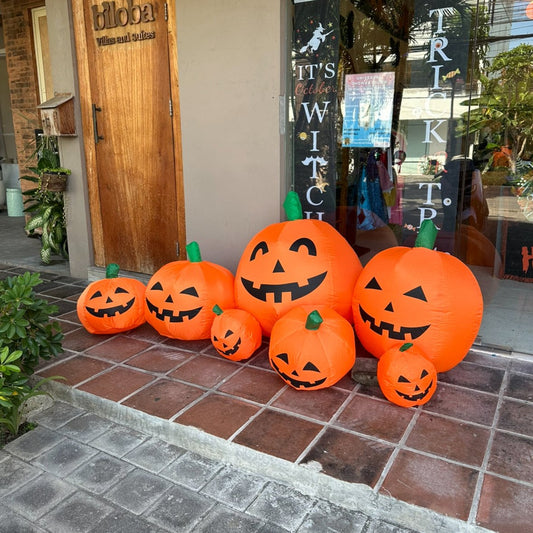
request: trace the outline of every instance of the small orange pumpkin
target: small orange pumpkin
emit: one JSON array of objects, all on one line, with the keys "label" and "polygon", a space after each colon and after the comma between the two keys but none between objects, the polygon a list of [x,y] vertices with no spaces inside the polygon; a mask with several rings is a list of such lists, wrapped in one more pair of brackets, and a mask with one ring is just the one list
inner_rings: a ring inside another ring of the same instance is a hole
[{"label": "small orange pumpkin", "polygon": [[297,194],[293,191],[288,194],[284,204],[288,221],[270,225],[255,235],[245,248],[236,271],[235,296],[237,307],[247,310],[255,316],[262,326],[265,335],[269,335],[276,320],[290,309],[300,305],[325,305],[334,309],[351,323],[351,295],[362,266],[355,252],[343,236],[329,223],[314,219],[302,219],[302,208]]},{"label": "small orange pumpkin", "polygon": [[80,321],[87,331],[93,334],[115,334],[133,329],[145,323],[144,308],[144,296],[146,287],[141,281],[132,278],[118,277],[119,265],[112,263],[106,267],[106,279],[97,280],[89,284],[78,298],[77,305],[77,314]]},{"label": "small orange pumpkin", "polygon": [[211,342],[219,354],[224,357],[231,360],[236,361],[247,359],[258,349],[262,342],[262,332],[260,324],[251,314],[244,310],[238,309],[228,309],[223,311],[218,305],[214,305],[213,311],[216,315],[211,328]]},{"label": "small orange pumpkin", "polygon": [[423,351],[435,366],[437,372],[444,372],[454,367],[463,359],[474,342],[482,320],[483,302],[481,291],[476,279],[468,267],[453,255],[432,250],[437,230],[431,220],[425,220],[422,226],[414,248],[398,246],[381,251],[367,263],[357,281],[353,297],[354,326],[358,337],[365,348],[378,358],[388,349],[406,342],[412,342]]},{"label": "small orange pumpkin", "polygon": [[229,308],[234,307],[233,287],[234,281],[233,274],[227,269],[214,263],[202,260],[197,242],[191,242],[187,247],[189,260],[175,261],[164,265],[151,277],[146,290],[146,302],[145,311],[146,321],[163,336],[184,340],[210,339],[210,332],[214,316],[212,309],[216,303]]},{"label": "small orange pumpkin", "polygon": [[404,407],[411,407],[427,403],[436,391],[437,383],[437,373],[434,365],[426,358],[422,352],[411,343],[405,343],[404,345],[387,350],[378,361],[377,372],[377,379],[382,392],[387,399],[397,405]]},{"label": "small orange pumpkin", "polygon": [[288,385],[298,390],[316,390],[332,386],[345,376],[354,365],[356,356],[354,331],[350,323],[334,310],[324,306],[299,306],[290,310],[275,323],[270,339],[269,360],[272,367]]}]

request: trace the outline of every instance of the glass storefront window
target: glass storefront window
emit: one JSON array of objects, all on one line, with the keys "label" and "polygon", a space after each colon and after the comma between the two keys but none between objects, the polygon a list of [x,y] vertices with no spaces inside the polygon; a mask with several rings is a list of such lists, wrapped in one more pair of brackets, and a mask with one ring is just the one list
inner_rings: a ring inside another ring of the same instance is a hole
[{"label": "glass storefront window", "polygon": [[522,1],[414,0],[295,0],[293,9],[292,82],[289,117],[292,122],[293,187],[301,197],[306,216],[324,219],[335,225],[353,246],[364,263],[383,248],[413,244],[422,220],[432,219],[439,229],[437,248],[457,256],[471,267],[484,291],[485,313],[479,343],[532,354],[533,340],[529,324],[533,303],[533,240],[533,2]]}]

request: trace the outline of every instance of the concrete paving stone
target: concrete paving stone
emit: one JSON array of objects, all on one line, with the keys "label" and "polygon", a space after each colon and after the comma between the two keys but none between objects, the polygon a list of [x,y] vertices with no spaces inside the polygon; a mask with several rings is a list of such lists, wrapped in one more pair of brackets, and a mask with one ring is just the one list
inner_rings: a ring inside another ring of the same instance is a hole
[{"label": "concrete paving stone", "polygon": [[297,491],[279,483],[269,482],[255,500],[248,508],[245,512],[262,520],[271,522],[290,531],[296,531],[298,527],[302,524],[306,516],[314,506],[317,500],[306,496]]},{"label": "concrete paving stone", "polygon": [[40,470],[12,456],[8,456],[0,465],[0,497],[4,496],[16,490],[32,479],[38,476],[41,472]]},{"label": "concrete paving stone", "polygon": [[2,505],[0,508],[0,533],[46,533],[46,532],[23,517]]},{"label": "concrete paving stone", "polygon": [[86,493],[79,491],[74,494],[67,500],[60,504],[42,518],[40,524],[54,533],[87,533],[113,511],[113,507],[94,497]]},{"label": "concrete paving stone", "polygon": [[70,482],[75,484],[93,493],[101,494],[113,486],[134,469],[134,466],[127,463],[105,453],[100,453],[90,458],[88,462],[82,465],[72,472],[66,479]]},{"label": "concrete paving stone", "polygon": [[141,433],[125,426],[117,425],[104,432],[102,435],[91,441],[91,445],[103,451],[120,458],[138,446],[147,439],[147,435]]},{"label": "concrete paving stone", "polygon": [[[266,523],[258,529],[257,533],[287,533],[288,530],[272,523]],[[315,532],[318,533],[323,533],[321,532]]]},{"label": "concrete paving stone", "polygon": [[315,533],[319,532],[338,533],[362,533],[369,518],[362,513],[345,509],[321,499],[309,513],[301,526],[297,530],[298,533]]},{"label": "concrete paving stone", "polygon": [[216,505],[202,520],[197,526],[193,528],[194,533],[220,533],[224,532],[231,533],[256,533],[258,529],[264,524],[258,519],[220,505]]},{"label": "concrete paving stone", "polygon": [[154,473],[158,473],[180,456],[184,454],[186,450],[178,446],[170,444],[155,437],[153,437],[139,445],[139,446],[126,454],[123,458],[135,465],[150,471]]},{"label": "concrete paving stone", "polygon": [[151,473],[138,469],[136,469],[131,472],[117,485],[104,494],[106,498],[133,513],[137,514],[141,514],[157,501],[166,491],[173,486],[171,482],[165,480]]},{"label": "concrete paving stone", "polygon": [[123,510],[116,510],[104,518],[95,528],[90,530],[90,533],[168,533],[168,530],[163,529],[156,525],[149,522],[143,518]]},{"label": "concrete paving stone", "polygon": [[35,521],[62,501],[68,498],[77,488],[67,483],[48,473],[45,473],[4,498],[4,501],[16,511],[30,520]]},{"label": "concrete paving stone", "polygon": [[61,435],[43,426],[39,426],[19,437],[5,446],[6,450],[22,459],[29,461],[40,455],[50,449],[65,438]]},{"label": "concrete paving stone", "polygon": [[371,520],[365,533],[419,533],[416,531],[408,528],[404,528],[390,523],[382,520]]},{"label": "concrete paving stone", "polygon": [[59,477],[64,477],[91,458],[98,453],[95,449],[70,439],[65,439],[49,450],[36,458],[32,463]]},{"label": "concrete paving stone", "polygon": [[70,421],[85,412],[83,410],[64,402],[55,401],[53,405],[47,409],[40,412],[34,415],[31,415],[31,420],[39,424],[39,426],[43,426],[54,430]]},{"label": "concrete paving stone", "polygon": [[88,443],[98,437],[105,432],[116,426],[117,425],[110,421],[91,413],[86,413],[73,419],[57,429],[59,432],[84,443]]},{"label": "concrete paving stone", "polygon": [[250,474],[229,466],[226,466],[223,470],[217,473],[207,484],[201,491],[203,493],[237,510],[244,511],[255,499],[267,482],[264,478]]},{"label": "concrete paving stone", "polygon": [[[199,494],[185,487],[176,485],[169,489],[161,499],[146,515],[150,520],[174,533],[188,532],[192,530],[215,504],[215,501]],[[222,533],[223,530],[218,530]]]},{"label": "concrete paving stone", "polygon": [[194,490],[199,490],[224,466],[220,462],[206,458],[192,452],[188,452],[181,456],[160,472],[161,475],[171,480]]}]

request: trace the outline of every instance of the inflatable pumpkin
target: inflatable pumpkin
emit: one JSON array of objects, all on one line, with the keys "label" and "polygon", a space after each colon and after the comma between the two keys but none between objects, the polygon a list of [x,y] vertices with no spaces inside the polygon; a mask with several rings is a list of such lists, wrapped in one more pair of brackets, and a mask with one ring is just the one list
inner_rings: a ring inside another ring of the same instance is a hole
[{"label": "inflatable pumpkin", "polygon": [[247,359],[258,349],[262,342],[262,332],[260,324],[251,314],[244,310],[240,309],[234,309],[222,310],[218,305],[214,305],[213,311],[216,315],[213,321],[211,329],[211,342],[219,354],[224,357],[231,360],[236,361]]},{"label": "inflatable pumpkin", "polygon": [[414,248],[399,246],[382,251],[372,258],[363,270],[356,283],[353,298],[354,325],[358,337],[365,348],[378,358],[388,349],[409,342],[420,348],[435,366],[437,372],[444,372],[454,367],[464,358],[474,341],[481,325],[483,310],[483,301],[481,291],[476,279],[468,267],[454,256],[432,249],[437,231],[433,223],[428,220],[423,223]]},{"label": "inflatable pumpkin", "polygon": [[298,306],[289,311],[275,323],[270,340],[269,359],[271,366],[287,384],[298,390],[315,390],[332,386],[345,376],[354,365],[356,354],[354,333],[351,324],[334,310],[324,306]]},{"label": "inflatable pumpkin", "polygon": [[411,343],[406,343],[399,347],[391,348],[384,353],[379,360],[377,368],[377,377],[380,388],[385,397],[391,402],[403,407],[410,407],[425,404],[430,400],[436,390],[437,384],[437,373],[434,365],[426,358],[422,352]]},{"label": "inflatable pumpkin", "polygon": [[151,277],[146,290],[146,302],[145,311],[146,321],[162,335],[172,338],[187,340],[209,339],[214,315],[212,309],[216,303],[229,308],[234,307],[233,287],[234,279],[232,273],[222,266],[202,260],[197,242],[192,242],[187,246],[188,260],[176,261],[164,265]]},{"label": "inflatable pumpkin", "polygon": [[255,235],[245,248],[237,268],[235,279],[235,298],[237,306],[250,312],[258,319],[265,335],[269,335],[276,320],[290,309],[300,305],[325,305],[334,309],[351,323],[351,297],[356,279],[363,268],[355,252],[341,234],[329,223],[313,219],[302,219],[301,205],[296,192],[290,192],[284,204],[288,221],[272,224]]},{"label": "inflatable pumpkin", "polygon": [[77,305],[77,314],[80,321],[87,331],[93,334],[115,334],[133,329],[145,323],[144,304],[145,285],[138,280],[132,278],[118,277],[119,266],[113,262],[106,267],[106,279],[97,280],[89,284],[78,298]]}]

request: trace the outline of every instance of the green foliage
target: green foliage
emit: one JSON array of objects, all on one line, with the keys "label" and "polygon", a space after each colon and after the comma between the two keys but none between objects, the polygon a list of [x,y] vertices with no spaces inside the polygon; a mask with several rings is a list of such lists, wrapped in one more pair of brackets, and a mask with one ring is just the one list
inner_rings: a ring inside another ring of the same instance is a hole
[{"label": "green foliage", "polygon": [[13,435],[17,435],[21,422],[21,410],[25,403],[31,398],[40,395],[49,394],[41,389],[44,384],[54,379],[60,379],[60,376],[53,376],[41,380],[33,386],[29,384],[29,377],[22,372],[20,365],[23,352],[20,350],[10,351],[7,345],[0,349],[0,428],[4,428]]},{"label": "green foliage", "polygon": [[[508,156],[511,175],[515,173],[517,162],[526,155],[528,151],[533,149],[533,45],[521,44],[515,48],[501,53],[496,56],[484,75],[480,75],[480,81],[482,88],[480,96],[470,101],[471,106],[469,129],[471,133],[480,132],[487,142],[493,145],[509,147],[510,152]],[[462,104],[469,105],[469,101]]]},{"label": "green foliage", "polygon": [[41,359],[48,360],[62,352],[62,342],[63,336],[58,323],[50,321],[50,316],[57,311],[57,307],[49,304],[46,300],[38,298],[33,288],[42,282],[38,273],[26,273],[0,281],[0,346],[8,347],[11,352],[20,350],[22,354],[20,358],[20,368],[23,373],[31,376]]}]

